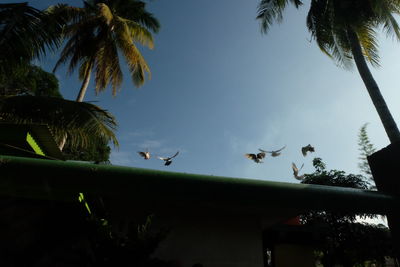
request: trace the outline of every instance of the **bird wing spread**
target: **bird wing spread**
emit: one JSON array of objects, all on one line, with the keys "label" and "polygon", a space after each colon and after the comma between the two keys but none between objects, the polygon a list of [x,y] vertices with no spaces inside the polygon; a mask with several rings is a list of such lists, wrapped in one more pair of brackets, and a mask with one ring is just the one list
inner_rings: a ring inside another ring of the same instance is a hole
[{"label": "bird wing spread", "polygon": [[278,150],[273,151],[273,152],[277,153],[275,152],[279,152],[286,148],[286,145],[284,146]]},{"label": "bird wing spread", "polygon": [[171,159],[175,157],[179,154],[179,151],[178,151],[171,157],[169,158]]},{"label": "bird wing spread", "polygon": [[295,163],[292,162],[292,168],[295,176],[297,176],[297,175],[299,171]]}]

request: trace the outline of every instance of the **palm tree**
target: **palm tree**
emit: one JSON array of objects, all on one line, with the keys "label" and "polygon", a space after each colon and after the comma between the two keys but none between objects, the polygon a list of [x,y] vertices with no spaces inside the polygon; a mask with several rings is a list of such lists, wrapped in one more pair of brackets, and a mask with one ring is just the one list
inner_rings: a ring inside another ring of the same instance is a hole
[{"label": "palm tree", "polygon": [[103,91],[111,83],[113,96],[115,95],[122,82],[122,73],[119,61],[119,51],[127,62],[134,84],[139,87],[144,83],[146,71],[150,75],[150,69],[135,44],[139,43],[153,49],[153,39],[150,31],[157,32],[160,26],[158,21],[150,13],[145,10],[145,3],[137,0],[92,0],[84,2],[84,8],[71,7],[64,4],[50,7],[47,12],[57,17],[64,17],[68,23],[64,30],[64,35],[68,40],[55,67],[54,71],[61,65],[69,61],[69,74],[79,66],[79,77],[83,82],[76,100],[79,102],[83,101],[92,73],[95,72],[95,89],[96,93]]},{"label": "palm tree", "polygon": [[[377,39],[377,30],[383,28],[387,34],[393,35],[400,40],[400,29],[393,15],[400,14],[400,0],[311,0],[311,4],[307,19],[307,26],[313,37],[322,51],[343,67],[348,68],[355,62],[356,66],[382,122],[391,143],[400,142],[400,133],[376,82],[373,77],[367,65],[367,61],[374,66],[379,66],[379,61]],[[293,4],[297,9],[304,3],[300,0],[261,0],[258,9],[258,14],[257,18],[261,23],[261,29],[265,34],[274,21],[280,22],[283,18],[283,12],[288,4]]]},{"label": "palm tree", "polygon": [[89,147],[98,141],[112,141],[115,145],[119,145],[114,132],[117,125],[115,118],[108,112],[95,105],[88,103],[82,103],[55,97],[50,97],[30,96],[26,95],[24,96],[0,96],[0,122],[9,122],[19,124],[44,124],[48,125],[52,132],[57,143],[61,146],[64,136],[68,136],[69,143],[69,147],[73,149],[80,149]]}]

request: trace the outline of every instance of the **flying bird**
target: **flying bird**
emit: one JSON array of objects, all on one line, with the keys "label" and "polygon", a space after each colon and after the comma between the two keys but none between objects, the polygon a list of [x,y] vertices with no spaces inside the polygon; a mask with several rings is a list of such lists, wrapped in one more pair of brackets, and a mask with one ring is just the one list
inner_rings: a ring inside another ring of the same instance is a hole
[{"label": "flying bird", "polygon": [[259,152],[261,153],[253,154],[245,154],[246,157],[256,162],[257,163],[263,163],[262,159],[265,158],[266,154],[265,152]]},{"label": "flying bird", "polygon": [[145,152],[139,151],[138,150],[138,154],[146,160],[149,160],[151,156],[149,151],[148,153],[147,149]]},{"label": "flying bird", "polygon": [[296,165],[296,164],[292,162],[292,168],[294,177],[298,180],[300,180],[304,179],[304,174],[300,176],[298,175],[299,173],[299,171],[301,171],[304,165],[304,162],[299,170]]},{"label": "flying bird", "polygon": [[315,152],[315,151],[314,147],[309,144],[308,145],[301,148],[301,151],[304,157],[305,156],[307,155],[307,152]]},{"label": "flying bird", "polygon": [[164,165],[167,166],[168,166],[172,163],[172,159],[178,155],[179,153],[179,151],[177,151],[173,156],[169,157],[158,157],[159,159],[165,161]]},{"label": "flying bird", "polygon": [[277,150],[270,151],[266,151],[262,149],[260,149],[258,150],[264,153],[270,153],[272,157],[276,157],[280,155],[281,154],[280,150],[281,151],[286,148],[286,144],[285,146]]}]

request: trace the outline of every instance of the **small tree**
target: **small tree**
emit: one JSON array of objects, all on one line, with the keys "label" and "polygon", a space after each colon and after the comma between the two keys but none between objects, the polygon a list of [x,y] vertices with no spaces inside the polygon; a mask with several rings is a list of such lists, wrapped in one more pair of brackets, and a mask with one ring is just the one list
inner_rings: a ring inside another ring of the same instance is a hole
[{"label": "small tree", "polygon": [[370,184],[369,188],[372,189],[376,189],[375,183],[373,178],[367,158],[369,156],[375,152],[376,150],[373,145],[370,141],[366,130],[368,123],[365,123],[360,129],[360,131],[358,137],[359,138],[358,142],[360,154],[360,162],[358,166],[363,174],[365,175],[368,180]]}]

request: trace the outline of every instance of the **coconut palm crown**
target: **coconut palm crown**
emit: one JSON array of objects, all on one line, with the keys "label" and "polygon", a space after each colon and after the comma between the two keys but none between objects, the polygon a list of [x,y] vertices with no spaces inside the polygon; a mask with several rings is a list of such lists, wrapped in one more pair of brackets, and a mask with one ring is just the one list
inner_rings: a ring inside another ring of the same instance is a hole
[{"label": "coconut palm crown", "polygon": [[79,66],[79,77],[83,82],[77,100],[82,102],[90,80],[91,72],[95,72],[95,89],[96,93],[103,91],[111,83],[113,96],[121,85],[123,77],[119,61],[119,52],[126,59],[133,82],[138,87],[144,83],[147,72],[150,78],[150,70],[146,62],[135,44],[139,43],[153,49],[153,39],[150,31],[158,32],[160,25],[153,15],[145,10],[145,3],[135,0],[94,0],[84,2],[84,7],[80,8],[61,4],[48,8],[48,13],[65,18],[67,25],[64,30],[64,35],[68,40],[54,69],[55,70],[61,65],[69,61],[69,74]]},{"label": "coconut palm crown", "polygon": [[[400,0],[311,0],[310,9],[307,16],[307,26],[309,31],[321,50],[335,61],[340,66],[349,69],[354,61],[370,96],[383,124],[389,138],[392,143],[400,141],[400,133],[392,116],[368,67],[367,62],[371,63],[372,66],[379,66],[379,61],[377,37],[377,30],[382,29],[388,34],[400,40],[400,28],[393,15],[400,15]],[[261,0],[258,9],[258,15],[257,17],[260,21],[262,33],[266,33],[274,22],[281,22],[283,18],[283,13],[288,4],[291,4],[298,8],[304,3],[300,0]]]}]

